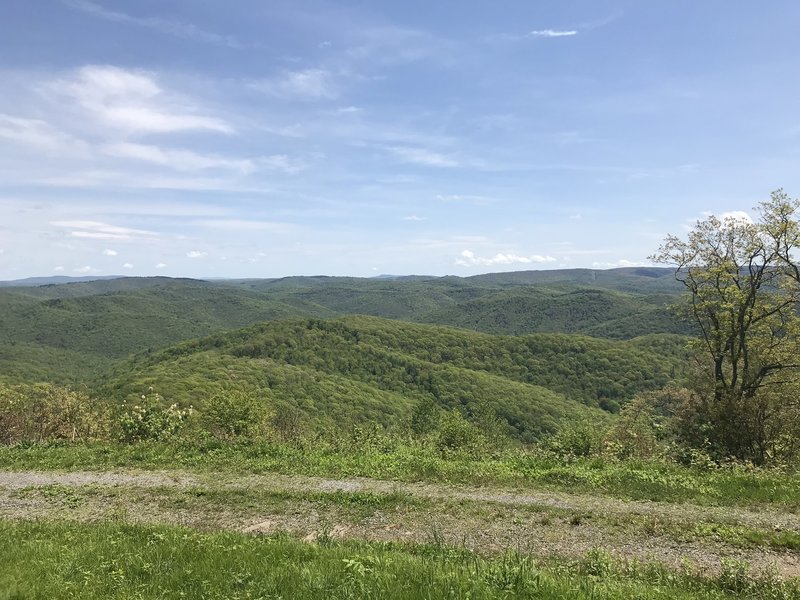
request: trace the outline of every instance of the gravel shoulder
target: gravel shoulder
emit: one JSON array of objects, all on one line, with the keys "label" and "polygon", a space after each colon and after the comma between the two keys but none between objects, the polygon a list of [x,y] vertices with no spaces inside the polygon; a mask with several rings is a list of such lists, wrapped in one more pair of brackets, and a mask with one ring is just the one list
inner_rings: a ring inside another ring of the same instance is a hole
[{"label": "gravel shoulder", "polygon": [[[542,557],[576,558],[599,546],[626,560],[655,561],[680,569],[687,564],[703,572],[716,572],[726,560],[745,561],[757,571],[772,571],[783,577],[800,577],[800,554],[793,545],[778,548],[773,541],[781,536],[800,535],[800,516],[761,506],[753,509],[626,501],[599,496],[419,483],[397,483],[363,478],[343,479],[278,475],[237,476],[228,474],[122,470],[110,472],[0,472],[0,519],[68,519],[91,521],[114,518],[142,522],[179,524],[210,530],[229,529],[259,535],[287,532],[312,542],[322,537],[417,543],[442,542],[464,546],[486,554],[515,549]],[[738,536],[743,531],[759,535]]]}]

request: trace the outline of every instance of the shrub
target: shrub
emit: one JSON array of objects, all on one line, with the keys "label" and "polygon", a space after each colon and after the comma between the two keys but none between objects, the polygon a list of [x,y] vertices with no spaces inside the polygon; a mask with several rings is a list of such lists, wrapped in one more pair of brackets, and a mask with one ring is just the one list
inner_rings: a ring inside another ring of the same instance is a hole
[{"label": "shrub", "polygon": [[176,403],[164,408],[164,400],[162,396],[151,391],[148,395],[141,395],[141,400],[133,406],[124,407],[117,420],[120,440],[129,443],[147,440],[155,440],[162,441],[173,437],[182,430],[193,411],[191,407],[187,409],[180,409]]},{"label": "shrub", "polygon": [[98,403],[82,392],[49,384],[37,384],[33,385],[0,386],[0,443],[10,444],[14,443],[65,440],[73,441],[82,440],[105,439],[109,436],[110,422],[108,411],[104,405]]},{"label": "shrub", "polygon": [[378,425],[374,424],[357,424],[352,427],[349,436],[344,437],[341,441],[349,446],[350,449],[362,452],[368,452],[389,453],[395,450],[399,444],[399,440],[396,436],[388,435],[384,429]]},{"label": "shrub", "polygon": [[269,418],[269,424],[273,432],[277,435],[279,439],[285,442],[294,441],[302,441],[309,433],[308,429],[307,418],[303,412],[297,406],[283,402],[279,402],[274,405],[272,413]]},{"label": "shrub", "polygon": [[262,432],[266,414],[254,394],[235,390],[229,390],[213,396],[204,406],[203,415],[203,424],[215,437],[225,440],[256,435]]},{"label": "shrub", "polygon": [[653,408],[647,397],[640,394],[623,407],[619,417],[609,429],[605,436],[604,445],[605,451],[621,459],[634,458],[649,458],[657,454],[660,448],[658,436],[660,429],[660,424]]},{"label": "shrub", "polygon": [[494,451],[499,451],[508,447],[511,440],[508,434],[508,422],[498,416],[496,410],[485,400],[466,406],[469,413],[470,422],[482,433],[486,447]]},{"label": "shrub", "polygon": [[410,425],[411,432],[415,435],[420,436],[428,435],[436,430],[441,420],[442,410],[436,402],[429,396],[427,396],[417,402],[413,409],[411,416]]},{"label": "shrub", "polygon": [[457,454],[465,454],[475,457],[479,456],[486,448],[486,440],[480,429],[466,420],[458,410],[453,410],[442,415],[436,442],[437,448],[442,455]]},{"label": "shrub", "polygon": [[542,447],[560,456],[585,457],[600,454],[602,450],[604,433],[603,429],[595,423],[585,420],[572,423],[568,423],[554,434],[543,440]]}]

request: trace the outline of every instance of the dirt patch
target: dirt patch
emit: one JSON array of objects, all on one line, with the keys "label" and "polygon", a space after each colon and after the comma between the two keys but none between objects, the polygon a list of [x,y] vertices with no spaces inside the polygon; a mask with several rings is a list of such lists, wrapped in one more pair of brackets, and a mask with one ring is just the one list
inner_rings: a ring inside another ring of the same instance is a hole
[{"label": "dirt patch", "polygon": [[197,485],[199,481],[196,477],[183,472],[149,471],[138,472],[134,471],[106,472],[38,472],[34,471],[12,472],[0,472],[0,488],[15,489],[53,485],[74,486],[74,487],[91,485],[110,486],[132,486],[145,488],[170,486],[183,487]]}]

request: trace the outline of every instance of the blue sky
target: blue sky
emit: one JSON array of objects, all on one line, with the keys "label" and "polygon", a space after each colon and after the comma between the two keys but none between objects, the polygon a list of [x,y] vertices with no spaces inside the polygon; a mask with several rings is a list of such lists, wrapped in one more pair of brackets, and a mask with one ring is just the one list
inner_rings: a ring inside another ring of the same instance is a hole
[{"label": "blue sky", "polygon": [[372,275],[383,273],[457,274],[547,268],[643,265],[666,233],[679,233],[705,214],[748,210],[778,187],[800,196],[800,2],[662,1],[349,2],[168,0],[3,0],[0,9],[0,280],[51,274],[271,277],[295,274]]}]

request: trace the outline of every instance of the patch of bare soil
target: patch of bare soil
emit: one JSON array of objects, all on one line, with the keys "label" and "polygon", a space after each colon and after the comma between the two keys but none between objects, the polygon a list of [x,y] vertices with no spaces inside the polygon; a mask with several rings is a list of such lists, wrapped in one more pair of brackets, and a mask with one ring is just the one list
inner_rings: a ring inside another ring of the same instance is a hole
[{"label": "patch of bare soil", "polygon": [[127,485],[146,488],[171,486],[182,487],[197,485],[198,480],[195,476],[181,472],[152,471],[84,472],[49,472],[24,471],[20,472],[0,472],[0,488],[11,489],[51,485],[59,485],[76,487],[89,485],[116,486]]}]

